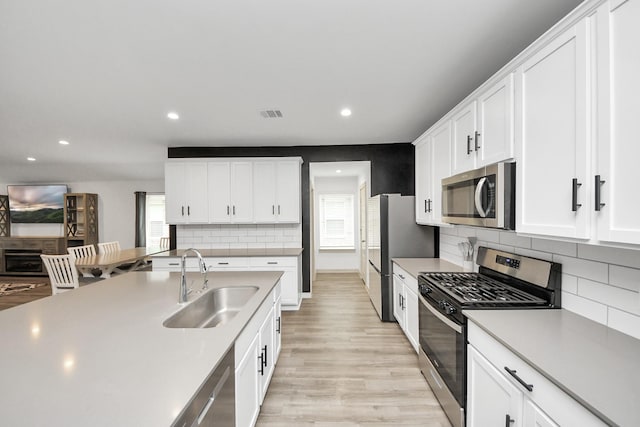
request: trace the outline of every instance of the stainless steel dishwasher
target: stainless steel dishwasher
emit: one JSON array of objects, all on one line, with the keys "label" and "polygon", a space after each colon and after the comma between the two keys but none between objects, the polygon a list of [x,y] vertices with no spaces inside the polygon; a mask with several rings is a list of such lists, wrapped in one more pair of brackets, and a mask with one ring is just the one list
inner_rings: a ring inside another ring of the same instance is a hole
[{"label": "stainless steel dishwasher", "polygon": [[181,414],[171,426],[178,427],[195,427],[199,426],[206,427],[212,426],[219,427],[235,427],[235,391],[234,346],[232,346],[225,355],[216,369],[207,379]]}]

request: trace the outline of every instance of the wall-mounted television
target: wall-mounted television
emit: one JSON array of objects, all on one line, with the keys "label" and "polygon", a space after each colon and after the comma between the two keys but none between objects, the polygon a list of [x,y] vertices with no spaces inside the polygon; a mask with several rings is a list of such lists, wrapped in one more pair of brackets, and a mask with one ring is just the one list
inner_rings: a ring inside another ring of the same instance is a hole
[{"label": "wall-mounted television", "polygon": [[11,223],[64,223],[64,195],[67,191],[67,185],[7,185]]}]

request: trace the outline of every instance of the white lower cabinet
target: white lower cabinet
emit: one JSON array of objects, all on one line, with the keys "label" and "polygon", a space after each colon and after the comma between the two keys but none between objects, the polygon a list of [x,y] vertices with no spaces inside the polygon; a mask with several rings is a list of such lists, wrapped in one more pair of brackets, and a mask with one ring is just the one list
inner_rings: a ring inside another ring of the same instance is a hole
[{"label": "white lower cabinet", "polygon": [[281,315],[279,306],[280,284],[279,282],[237,339],[235,345],[236,421],[236,427],[252,427],[256,421],[274,371],[280,349]]},{"label": "white lower cabinet", "polygon": [[419,320],[418,307],[417,280],[396,264],[394,262],[393,267],[393,296],[394,308],[392,312],[417,354],[419,346],[418,324]]},{"label": "white lower cabinet", "polygon": [[471,321],[468,322],[467,370],[467,427],[504,426],[516,427],[599,426],[606,425],[601,420],[535,369]]}]

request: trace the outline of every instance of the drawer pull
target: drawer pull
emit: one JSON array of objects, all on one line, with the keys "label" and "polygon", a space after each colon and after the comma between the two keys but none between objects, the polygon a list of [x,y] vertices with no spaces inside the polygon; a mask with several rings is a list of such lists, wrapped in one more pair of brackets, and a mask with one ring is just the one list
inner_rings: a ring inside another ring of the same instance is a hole
[{"label": "drawer pull", "polygon": [[533,388],[533,384],[528,384],[523,380],[516,374],[517,370],[512,370],[505,366],[504,369],[514,378],[524,387],[530,392],[532,392]]},{"label": "drawer pull", "polygon": [[515,422],[515,419],[511,418],[512,417],[508,414],[506,414],[505,423],[505,427],[510,427],[511,424]]},{"label": "drawer pull", "polygon": [[267,262],[267,264],[273,265],[277,265],[279,263],[275,261],[269,261],[271,262]]},{"label": "drawer pull", "polygon": [[226,262],[219,262],[216,264],[221,265],[227,265],[230,263]]},{"label": "drawer pull", "polygon": [[177,262],[173,263],[169,263],[168,265],[173,266],[177,266],[181,265]]}]

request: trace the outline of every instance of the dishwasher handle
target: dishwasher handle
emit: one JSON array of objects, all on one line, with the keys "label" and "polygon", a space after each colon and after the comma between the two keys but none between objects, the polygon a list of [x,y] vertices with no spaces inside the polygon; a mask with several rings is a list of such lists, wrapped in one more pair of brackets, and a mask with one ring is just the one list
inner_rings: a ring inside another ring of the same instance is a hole
[{"label": "dishwasher handle", "polygon": [[198,416],[192,425],[192,427],[195,427],[200,425],[212,406],[217,396],[229,378],[230,376],[230,368],[231,367],[227,366],[222,376],[216,385],[209,398],[207,403]]}]

